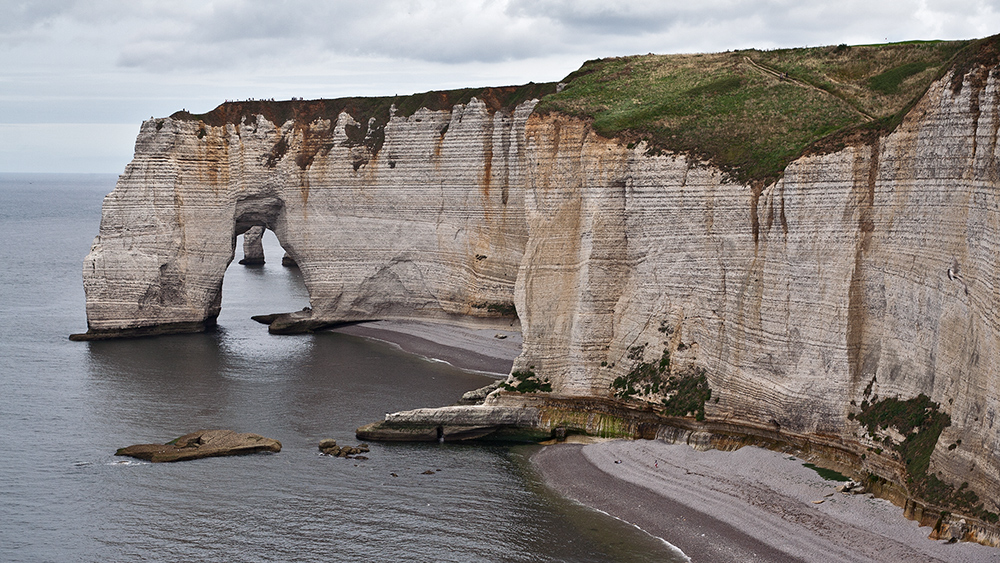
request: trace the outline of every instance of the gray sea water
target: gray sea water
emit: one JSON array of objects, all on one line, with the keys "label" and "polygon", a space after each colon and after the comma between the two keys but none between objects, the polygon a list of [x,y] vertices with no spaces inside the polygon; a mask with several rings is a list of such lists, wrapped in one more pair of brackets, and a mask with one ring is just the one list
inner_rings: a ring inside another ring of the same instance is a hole
[{"label": "gray sea water", "polygon": [[[490,382],[487,378],[400,352],[389,345],[340,334],[274,336],[248,318],[254,314],[296,310],[309,303],[297,270],[280,267],[281,249],[271,235],[264,241],[268,264],[253,269],[233,263],[226,275],[219,329],[212,333],[89,343],[69,342],[68,334],[86,331],[81,264],[99,227],[101,199],[114,188],[115,175],[24,175],[0,174],[0,539],[0,562],[257,561],[672,561],[674,556],[661,542],[623,523],[549,494],[527,463],[533,446],[373,444],[367,461],[318,456],[317,441],[328,437],[353,446],[355,428],[399,409],[450,404],[464,392]],[[282,441],[281,453],[152,465],[113,456],[117,448],[135,443],[162,442],[201,428],[225,428],[261,434]]]}]

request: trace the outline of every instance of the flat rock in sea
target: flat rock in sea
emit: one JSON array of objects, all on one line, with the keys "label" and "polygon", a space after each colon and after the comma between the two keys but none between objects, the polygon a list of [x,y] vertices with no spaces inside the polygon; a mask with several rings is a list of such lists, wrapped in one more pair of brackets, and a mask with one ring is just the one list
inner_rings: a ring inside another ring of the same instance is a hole
[{"label": "flat rock in sea", "polygon": [[250,433],[240,433],[230,430],[200,430],[177,438],[165,444],[140,444],[118,449],[116,455],[133,457],[153,462],[169,462],[182,461],[219,456],[243,455],[261,452],[279,452],[282,446],[279,441]]}]

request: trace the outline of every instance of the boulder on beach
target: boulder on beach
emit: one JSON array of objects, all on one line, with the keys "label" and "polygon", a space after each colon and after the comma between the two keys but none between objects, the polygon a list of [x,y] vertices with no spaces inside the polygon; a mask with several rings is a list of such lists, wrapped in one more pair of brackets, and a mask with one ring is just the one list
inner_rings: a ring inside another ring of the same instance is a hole
[{"label": "boulder on beach", "polygon": [[278,452],[282,449],[279,441],[250,433],[240,433],[230,430],[201,430],[182,436],[164,444],[138,444],[119,449],[115,455],[132,457],[153,462],[167,462],[184,461],[208,457],[242,455],[263,452]]}]

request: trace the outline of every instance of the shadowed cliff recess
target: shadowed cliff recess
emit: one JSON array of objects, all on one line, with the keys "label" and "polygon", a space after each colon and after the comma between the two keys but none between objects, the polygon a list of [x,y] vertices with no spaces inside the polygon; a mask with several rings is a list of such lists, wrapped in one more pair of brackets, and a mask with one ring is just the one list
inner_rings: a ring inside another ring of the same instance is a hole
[{"label": "shadowed cliff recess", "polygon": [[213,325],[221,307],[221,284],[239,235],[258,226],[272,231],[301,270],[311,307],[268,319],[273,332],[304,332],[355,321],[402,318],[521,331],[524,345],[508,379],[474,405],[398,413],[359,432],[380,439],[538,439],[576,433],[693,441],[722,448],[748,443],[795,448],[834,460],[921,520],[945,526],[960,515],[967,520],[966,538],[997,545],[1000,477],[1000,386],[995,366],[1000,360],[998,133],[1000,129],[1000,50],[996,39],[618,58],[588,62],[561,83],[432,93],[390,98],[227,103],[204,115],[180,114],[143,123],[132,160],[104,204],[101,230],[83,266],[89,330],[78,340],[200,330]]}]

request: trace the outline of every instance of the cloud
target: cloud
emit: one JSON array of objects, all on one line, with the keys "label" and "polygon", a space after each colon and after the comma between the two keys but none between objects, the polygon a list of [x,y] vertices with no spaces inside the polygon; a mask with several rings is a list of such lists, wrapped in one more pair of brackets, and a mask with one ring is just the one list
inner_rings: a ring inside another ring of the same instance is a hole
[{"label": "cloud", "polygon": [[[995,0],[930,0],[806,2],[799,0],[473,0],[324,0],[0,0],[0,123],[135,123],[152,115],[168,115],[181,107],[204,112],[227,99],[405,94],[438,89],[560,80],[588,59],[629,54],[711,52],[743,48],[771,48],[928,39],[978,38],[1000,31],[1000,13]],[[51,132],[59,143],[58,128],[30,130]]]},{"label": "cloud", "polygon": [[0,37],[23,37],[55,19],[61,14],[71,11],[76,3],[72,0],[8,0],[3,3],[3,16],[0,20]]},{"label": "cloud", "polygon": [[536,19],[507,16],[504,3],[489,1],[456,3],[440,1],[375,0],[363,3],[342,1],[319,3],[303,0],[288,0],[273,2],[230,1],[199,3],[200,11],[193,16],[177,9],[165,10],[150,8],[154,13],[143,14],[137,10],[130,19],[156,22],[130,34],[117,59],[125,67],[167,69],[217,66],[226,64],[251,66],[253,62],[280,59],[293,62],[319,62],[332,57],[395,58],[450,63],[473,61],[486,62],[530,58],[544,52],[545,22]]},{"label": "cloud", "polygon": [[581,59],[648,52],[662,53],[724,50],[749,47],[765,48],[910,39],[953,38],[984,35],[1000,25],[996,9],[985,0],[908,0],[890,3],[850,0],[833,3],[805,3],[795,0],[724,0],[637,2],[633,0],[471,0],[458,3],[444,0],[385,0],[316,2],[312,0],[174,0],[170,2],[97,0],[85,3],[40,0],[15,3],[12,16],[0,24],[0,36],[9,40],[33,32],[39,45],[81,46],[119,68],[164,73],[235,69],[258,72],[328,65],[354,58],[360,66],[373,59],[409,60],[449,65],[471,62],[490,63],[573,55]]},{"label": "cloud", "polygon": [[[793,0],[724,0],[640,2],[621,0],[475,0],[458,3],[441,0],[385,0],[316,2],[312,0],[277,0],[269,2],[242,0],[176,0],[172,2],[135,2],[119,8],[110,20],[121,27],[116,63],[124,67],[163,71],[221,67],[255,68],[279,61],[294,65],[322,64],[332,59],[351,57],[403,59],[448,64],[521,60],[565,54],[587,57],[652,52],[662,53],[725,50],[730,48],[791,46],[931,38],[961,38],[976,29],[981,36],[1000,23],[992,6],[981,0],[910,0],[888,4],[857,0],[834,3],[804,3]],[[77,6],[73,14],[95,20],[94,11]],[[109,6],[100,0],[96,6]]]}]

